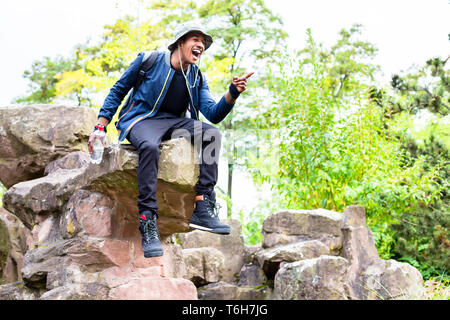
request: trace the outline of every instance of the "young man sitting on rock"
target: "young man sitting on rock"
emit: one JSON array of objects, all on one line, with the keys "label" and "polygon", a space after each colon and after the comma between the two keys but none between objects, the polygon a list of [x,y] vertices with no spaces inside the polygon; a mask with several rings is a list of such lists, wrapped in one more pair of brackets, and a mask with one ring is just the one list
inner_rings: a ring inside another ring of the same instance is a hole
[{"label": "young man sitting on rock", "polygon": [[[211,96],[207,82],[196,65],[204,51],[208,49],[213,42],[212,37],[205,32],[200,25],[186,24],[178,28],[174,34],[174,38],[168,47],[169,52],[159,52],[151,68],[145,75],[141,84],[120,112],[116,127],[119,133],[119,143],[126,139],[138,149],[139,159],[137,176],[138,188],[139,229],[142,236],[142,245],[145,257],[154,257],[163,255],[157,224],[158,212],[156,194],[157,176],[161,142],[171,138],[177,129],[188,132],[194,144],[201,142],[200,173],[196,187],[195,208],[189,224],[191,228],[222,234],[230,234],[230,226],[219,222],[214,189],[218,176],[218,164],[221,134],[217,128],[199,120],[199,111],[211,122],[216,124],[223,120],[232,109],[239,94],[246,90],[247,80],[254,72],[241,77],[234,77],[227,91],[217,104]],[[110,90],[98,115],[98,123],[94,131],[101,125],[107,127],[125,96],[136,83],[144,56],[141,52]],[[213,143],[215,144],[213,160],[207,158],[206,148]],[[93,152],[94,132],[88,142],[89,152]]]}]

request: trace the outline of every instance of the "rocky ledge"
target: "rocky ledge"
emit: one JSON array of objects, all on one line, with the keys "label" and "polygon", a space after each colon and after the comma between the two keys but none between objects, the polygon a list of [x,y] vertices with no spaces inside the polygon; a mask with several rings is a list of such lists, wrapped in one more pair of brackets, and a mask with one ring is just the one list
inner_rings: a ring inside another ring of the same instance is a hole
[{"label": "rocky ledge", "polygon": [[[82,108],[78,114],[69,107],[39,105],[35,122],[30,118],[29,109],[0,108],[0,136],[7,152],[0,153],[0,180],[9,188],[3,198],[4,209],[0,212],[0,275],[6,284],[0,285],[0,299],[224,299],[228,300],[277,299],[422,299],[424,292],[420,272],[407,263],[381,259],[377,253],[371,232],[367,226],[364,207],[351,205],[343,212],[324,210],[279,210],[265,219],[262,228],[263,242],[257,246],[245,246],[240,223],[234,220],[225,221],[233,227],[230,235],[224,236],[189,230],[188,223],[193,211],[194,189],[198,176],[198,167],[192,159],[195,155],[189,142],[183,139],[163,142],[159,166],[157,197],[160,209],[159,225],[165,256],[148,259],[143,258],[138,227],[136,170],[138,155],[130,145],[112,145],[105,150],[103,161],[100,165],[89,164],[89,155],[82,149],[95,122],[95,110]],[[53,119],[66,118],[68,114],[83,130],[68,125],[63,131]],[[36,168],[25,175],[28,162]]]}]

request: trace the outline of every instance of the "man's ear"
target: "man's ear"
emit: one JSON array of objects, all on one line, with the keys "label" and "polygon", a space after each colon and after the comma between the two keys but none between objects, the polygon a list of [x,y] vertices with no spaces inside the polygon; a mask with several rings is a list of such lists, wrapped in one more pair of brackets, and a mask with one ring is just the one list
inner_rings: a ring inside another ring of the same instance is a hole
[{"label": "man's ear", "polygon": [[183,37],[179,39],[178,44],[181,48],[182,44],[183,46],[185,42],[185,37]]}]

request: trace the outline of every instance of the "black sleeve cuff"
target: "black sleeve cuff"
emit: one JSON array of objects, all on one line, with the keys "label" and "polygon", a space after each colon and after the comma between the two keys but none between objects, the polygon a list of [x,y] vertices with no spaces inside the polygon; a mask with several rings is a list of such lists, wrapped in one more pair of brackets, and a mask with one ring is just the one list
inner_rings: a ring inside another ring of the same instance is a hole
[{"label": "black sleeve cuff", "polygon": [[235,86],[231,83],[229,87],[229,91],[231,96],[232,96],[233,99],[237,99],[239,97],[240,93]]}]

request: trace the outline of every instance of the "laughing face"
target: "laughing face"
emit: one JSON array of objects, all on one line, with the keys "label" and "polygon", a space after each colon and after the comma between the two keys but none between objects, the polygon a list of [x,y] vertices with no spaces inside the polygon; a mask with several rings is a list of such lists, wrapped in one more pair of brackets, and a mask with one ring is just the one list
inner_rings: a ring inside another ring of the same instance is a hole
[{"label": "laughing face", "polygon": [[193,64],[197,63],[204,50],[205,46],[205,39],[201,33],[194,32],[188,34],[184,40],[180,44],[181,53],[181,57],[183,64]]}]

